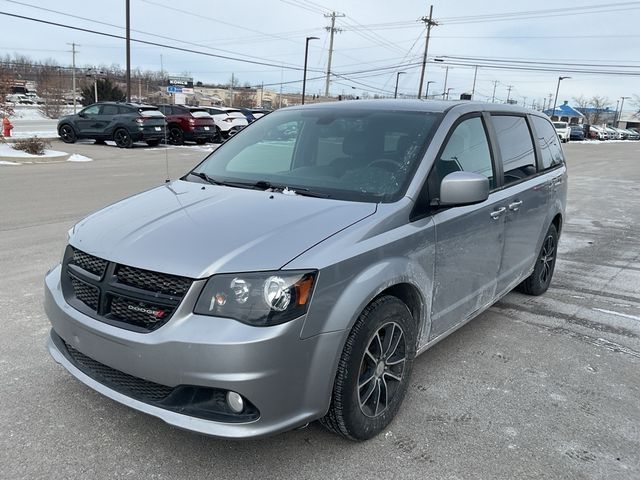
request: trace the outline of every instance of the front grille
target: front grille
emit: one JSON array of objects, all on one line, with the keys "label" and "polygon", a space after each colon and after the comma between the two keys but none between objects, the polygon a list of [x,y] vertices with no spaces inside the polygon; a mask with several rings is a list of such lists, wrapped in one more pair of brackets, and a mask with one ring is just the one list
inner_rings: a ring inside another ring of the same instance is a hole
[{"label": "front grille", "polygon": [[98,310],[99,298],[99,290],[91,285],[83,282],[74,277],[71,277],[71,282],[75,296],[82,302],[86,305],[94,310]]},{"label": "front grille", "polygon": [[190,286],[192,281],[189,278],[154,272],[122,265],[117,268],[116,274],[119,282],[142,289],[158,293],[162,293],[168,295],[177,295],[181,296],[185,294]]},{"label": "front grille", "polygon": [[78,249],[74,249],[72,258],[70,262],[71,263],[99,277],[102,277],[108,262],[104,260],[86,253]]},{"label": "front grille", "polygon": [[152,271],[114,263],[91,255],[69,246],[65,254],[62,282],[63,292],[69,304],[86,314],[98,320],[123,328],[144,333],[153,331],[166,323],[171,317],[194,281],[189,278]]},{"label": "front grille", "polygon": [[173,388],[152,382],[127,374],[96,361],[75,349],[70,345],[64,342],[65,347],[72,358],[76,366],[89,376],[103,384],[119,392],[138,399],[143,399],[147,401],[157,401],[165,398],[172,393]]}]

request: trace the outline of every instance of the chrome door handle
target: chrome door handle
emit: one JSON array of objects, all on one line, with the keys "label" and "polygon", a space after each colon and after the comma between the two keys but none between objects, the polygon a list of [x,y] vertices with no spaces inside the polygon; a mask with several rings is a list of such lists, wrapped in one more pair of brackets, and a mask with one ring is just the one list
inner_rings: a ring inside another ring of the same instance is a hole
[{"label": "chrome door handle", "polygon": [[492,218],[493,219],[497,219],[506,211],[506,207],[500,207],[500,208],[490,213],[490,215]]},{"label": "chrome door handle", "polygon": [[515,201],[517,202],[510,203],[508,207],[510,211],[516,211],[519,209],[523,202],[521,201]]}]

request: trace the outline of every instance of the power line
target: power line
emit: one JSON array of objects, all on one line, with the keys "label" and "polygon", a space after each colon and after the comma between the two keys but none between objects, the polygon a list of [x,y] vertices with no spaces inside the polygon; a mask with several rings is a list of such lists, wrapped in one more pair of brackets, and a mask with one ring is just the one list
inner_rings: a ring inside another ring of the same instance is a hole
[{"label": "power line", "polygon": [[[298,71],[302,71],[303,67],[292,66],[267,62],[244,59],[230,56],[198,51],[186,48],[138,39],[131,38],[131,41],[144,44],[183,52],[196,54],[211,57],[258,65],[269,66],[280,69],[281,68]],[[9,13],[0,11],[0,15],[3,15],[11,17],[59,27],[112,38],[124,40],[124,36],[88,29],[26,16]]]}]

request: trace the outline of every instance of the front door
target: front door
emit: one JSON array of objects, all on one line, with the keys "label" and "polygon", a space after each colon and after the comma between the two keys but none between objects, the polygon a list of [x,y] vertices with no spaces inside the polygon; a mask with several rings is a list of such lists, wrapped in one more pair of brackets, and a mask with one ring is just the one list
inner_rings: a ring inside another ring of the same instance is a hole
[{"label": "front door", "polygon": [[504,239],[504,225],[506,212],[504,193],[496,189],[494,164],[483,119],[480,115],[464,118],[453,127],[428,179],[430,191],[439,192],[440,181],[448,174],[457,171],[470,171],[488,176],[492,191],[486,201],[477,205],[448,208],[433,215],[436,234],[434,285],[432,304],[430,340],[437,337],[464,321],[477,311],[492,302],[496,293],[498,273],[500,269]]},{"label": "front door", "polygon": [[83,136],[89,136],[94,134],[97,130],[97,125],[99,121],[100,106],[99,104],[95,104],[85,108],[79,112],[79,115],[76,121],[76,125],[79,131],[78,133]]}]

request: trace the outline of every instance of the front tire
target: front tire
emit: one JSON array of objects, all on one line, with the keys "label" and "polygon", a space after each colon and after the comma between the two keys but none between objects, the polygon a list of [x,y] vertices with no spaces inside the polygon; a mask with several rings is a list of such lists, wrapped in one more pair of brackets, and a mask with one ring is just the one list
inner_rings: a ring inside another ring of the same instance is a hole
[{"label": "front tire", "polygon": [[407,306],[398,298],[391,296],[382,296],[370,303],[361,314],[350,332],[338,365],[329,411],[319,422],[333,432],[352,440],[366,440],[373,437],[386,428],[395,416],[401,404],[406,392],[415,355],[416,337],[416,324]]},{"label": "front tire", "polygon": [[58,133],[63,142],[71,144],[76,142],[77,136],[72,126],[68,124],[63,124],[59,129]]},{"label": "front tire", "polygon": [[517,288],[520,292],[530,295],[537,296],[546,292],[551,282],[554,270],[557,255],[558,233],[554,224],[551,224],[546,234],[533,271],[531,275],[522,282]]},{"label": "front tire", "polygon": [[133,141],[130,134],[127,130],[123,128],[119,128],[114,132],[113,139],[117,147],[122,148],[131,148],[133,144]]}]

